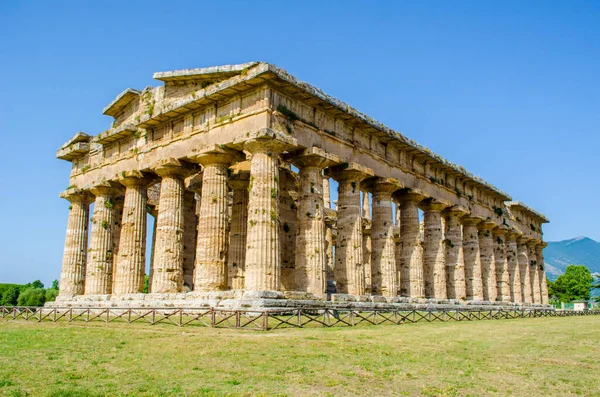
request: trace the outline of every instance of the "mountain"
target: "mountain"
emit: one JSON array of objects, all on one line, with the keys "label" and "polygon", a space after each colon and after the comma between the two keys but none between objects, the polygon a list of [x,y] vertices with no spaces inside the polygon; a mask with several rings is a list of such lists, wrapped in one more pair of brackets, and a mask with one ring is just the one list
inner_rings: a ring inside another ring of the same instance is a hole
[{"label": "mountain", "polygon": [[584,265],[589,268],[592,273],[600,273],[600,243],[586,237],[577,237],[572,239],[555,242],[548,242],[548,246],[543,251],[546,270],[549,278],[553,280],[565,271],[567,266],[571,264],[577,264]]}]

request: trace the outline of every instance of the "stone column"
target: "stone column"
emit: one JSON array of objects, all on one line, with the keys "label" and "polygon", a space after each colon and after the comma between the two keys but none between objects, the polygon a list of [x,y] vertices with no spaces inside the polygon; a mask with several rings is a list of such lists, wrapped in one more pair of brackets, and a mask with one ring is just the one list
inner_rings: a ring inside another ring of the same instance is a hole
[{"label": "stone column", "polygon": [[299,180],[298,175],[291,171],[291,166],[287,163],[281,163],[279,171],[279,184],[278,213],[279,235],[281,260],[280,281],[280,291],[297,291],[296,280],[296,244],[299,213],[297,199],[298,198]]},{"label": "stone column", "polygon": [[425,295],[426,298],[447,299],[445,252],[442,222],[441,211],[450,205],[450,203],[435,199],[427,199],[422,201],[420,206],[424,213],[424,237],[423,264]]},{"label": "stone column", "polygon": [[297,229],[295,257],[295,284],[298,291],[303,291],[315,294],[324,294],[326,289],[326,269],[327,259],[326,250],[324,202],[322,169],[339,162],[339,158],[315,147],[311,147],[305,150],[297,157],[293,161],[300,171],[300,186],[297,215]]},{"label": "stone column", "polygon": [[242,156],[237,152],[218,146],[203,150],[190,159],[203,165],[202,186],[202,197],[200,205],[196,250],[194,291],[213,291],[226,290],[228,283],[227,267],[228,235],[229,224],[228,219],[228,170],[232,163],[242,160]]},{"label": "stone column", "polygon": [[517,238],[520,234],[513,231],[508,231],[506,238],[506,252],[508,267],[510,294],[510,301],[519,303],[523,302],[521,282],[521,277],[517,254],[518,250],[517,245]]},{"label": "stone column", "polygon": [[466,300],[466,294],[465,269],[464,259],[462,230],[460,221],[462,217],[468,214],[468,209],[458,206],[453,206],[444,211],[446,222],[445,256],[447,293],[448,299],[453,299]]},{"label": "stone column", "polygon": [[156,221],[156,242],[153,266],[153,274],[151,288],[152,293],[175,293],[183,291],[184,235],[184,178],[187,171],[177,159],[166,159],[156,166],[154,170],[161,178],[160,196]]},{"label": "stone column", "polygon": [[[154,261],[156,250],[157,221],[158,213],[158,204],[152,207],[148,204],[148,212],[153,218],[153,223],[151,244],[149,266],[148,289],[149,294],[152,292]],[[114,287],[114,281],[113,284]]]},{"label": "stone column", "polygon": [[120,181],[125,187],[125,197],[122,223],[115,277],[113,294],[117,295],[137,293],[141,293],[143,289],[145,270],[147,208],[147,188],[148,182],[139,171],[124,172]]},{"label": "stone column", "polygon": [[70,206],[63,257],[59,288],[59,292],[60,296],[65,296],[82,295],[84,292],[84,288],[86,268],[86,260],[88,240],[89,206],[91,199],[91,195],[83,190],[75,189],[70,189],[60,194],[60,198],[64,198],[70,202]]},{"label": "stone column", "polygon": [[545,265],[543,253],[543,249],[547,246],[547,243],[543,242],[536,245],[536,253],[538,268],[540,288],[541,298],[540,296],[541,304],[546,305],[549,303],[548,296],[547,279],[545,271]]},{"label": "stone column", "polygon": [[420,239],[420,231],[418,207],[419,203],[426,197],[424,193],[416,189],[407,189],[402,191],[396,196],[401,208],[400,233],[402,248],[401,247],[400,270],[401,277],[400,282],[400,292],[401,296],[417,298],[424,298],[425,294],[423,272],[423,250]]},{"label": "stone column", "polygon": [[360,184],[366,178],[374,175],[373,171],[356,163],[349,163],[329,169],[331,174],[339,182],[337,213],[338,217],[337,226],[338,231],[335,260],[334,276],[336,283],[336,292],[340,294],[363,295],[365,291],[363,260],[363,250],[362,221],[360,210],[361,205],[360,194]]},{"label": "stone column", "polygon": [[280,272],[281,260],[279,236],[279,170],[278,166],[280,153],[296,145],[295,139],[278,132],[264,130],[260,135],[250,138],[244,145],[244,149],[252,154],[251,162],[248,211],[247,241],[245,279],[245,289],[253,291],[280,291]]},{"label": "stone column", "polygon": [[327,208],[331,208],[331,199],[330,186],[330,182],[328,177],[324,176],[323,179],[323,195],[324,207]]},{"label": "stone column", "polygon": [[361,206],[362,227],[363,245],[363,263],[362,267],[364,274],[365,294],[372,294],[372,262],[371,258],[372,252],[372,229],[371,214],[369,202],[368,192],[364,190],[362,191]]},{"label": "stone column", "polygon": [[85,295],[112,294],[113,261],[115,256],[114,237],[114,232],[118,227],[117,217],[115,213],[115,199],[119,191],[113,187],[110,183],[105,182],[92,187],[91,192],[95,195],[94,212],[92,219],[92,229],[90,247],[88,251],[88,255],[85,288]]},{"label": "stone column", "polygon": [[326,293],[335,293],[334,269],[334,265],[333,261],[334,255],[333,251],[334,245],[334,226],[335,228],[334,220],[330,216],[326,216],[325,222],[326,222],[325,236],[326,244],[326,255],[327,259],[326,270]]},{"label": "stone column", "polygon": [[529,254],[527,244],[529,238],[525,237],[521,237],[517,239],[517,254],[520,273],[522,302],[525,303],[532,303],[532,297],[531,282],[529,268]]},{"label": "stone column", "polygon": [[506,302],[510,301],[510,279],[508,267],[506,236],[509,229],[505,226],[499,226],[492,230],[495,247],[494,252],[495,260],[496,282],[496,288],[497,292],[496,301]]},{"label": "stone column", "polygon": [[479,242],[482,278],[483,299],[486,301],[492,302],[496,301],[497,294],[496,279],[494,247],[494,242],[491,230],[497,226],[495,222],[491,221],[484,221],[478,225],[479,233]]},{"label": "stone column", "polygon": [[537,260],[536,247],[539,242],[540,241],[532,240],[527,243],[530,263],[530,276],[532,295],[532,302],[535,304],[541,304],[541,298],[540,283]]},{"label": "stone column", "polygon": [[250,171],[238,171],[232,175],[229,181],[229,185],[233,192],[233,197],[231,221],[230,240],[228,260],[228,287],[235,290],[244,289],[245,266],[247,230],[248,208],[248,190],[250,175]]},{"label": "stone column", "polygon": [[468,216],[461,219],[463,230],[463,247],[465,271],[466,291],[466,299],[474,301],[482,301],[483,297],[481,265],[478,231],[477,226],[481,223],[483,219],[478,217]]},{"label": "stone column", "polygon": [[183,200],[184,212],[183,261],[183,278],[184,290],[193,290],[194,278],[194,270],[196,247],[198,218],[196,214],[196,193],[192,191],[185,191]]},{"label": "stone column", "polygon": [[388,297],[392,297],[396,296],[398,288],[397,283],[397,273],[396,266],[394,232],[392,205],[392,193],[401,187],[400,183],[395,179],[391,178],[377,178],[373,184],[373,193],[372,198],[373,214],[371,238],[372,238],[372,251],[371,255],[372,271],[372,293],[376,295],[382,295]]}]

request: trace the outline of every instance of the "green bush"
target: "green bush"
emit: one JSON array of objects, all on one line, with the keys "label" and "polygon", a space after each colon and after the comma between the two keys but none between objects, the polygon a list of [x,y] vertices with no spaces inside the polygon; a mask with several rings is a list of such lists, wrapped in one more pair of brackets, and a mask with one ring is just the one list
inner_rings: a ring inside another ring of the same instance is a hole
[{"label": "green bush", "polygon": [[18,306],[43,306],[45,302],[46,295],[46,291],[42,288],[35,288],[31,287],[24,290],[20,293],[17,302]]},{"label": "green bush", "polygon": [[50,288],[45,290],[45,302],[50,302],[55,301],[56,298],[58,294],[59,290],[54,288]]},{"label": "green bush", "polygon": [[13,284],[2,284],[0,287],[0,306],[13,306],[17,304],[18,298],[20,291],[24,286]]}]

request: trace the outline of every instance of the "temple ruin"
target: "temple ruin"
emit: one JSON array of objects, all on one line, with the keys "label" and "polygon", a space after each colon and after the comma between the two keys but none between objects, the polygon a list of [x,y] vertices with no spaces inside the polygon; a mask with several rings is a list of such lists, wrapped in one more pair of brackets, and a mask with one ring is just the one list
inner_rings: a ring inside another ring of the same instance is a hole
[{"label": "temple ruin", "polygon": [[[154,73],[163,86],[124,90],[102,112],[115,119],[109,129],[94,136],[79,132],[59,149],[56,157],[73,163],[68,188],[59,195],[70,203],[58,299],[49,305],[88,307],[273,307],[345,305],[352,307],[400,307],[404,305],[504,306],[537,307],[549,305],[543,254],[542,226],[549,219],[493,186],[411,140],[269,63],[253,63]],[[148,230],[148,216],[154,217],[154,230]],[[143,293],[148,262],[148,293]],[[337,184],[337,202],[331,189]]]}]

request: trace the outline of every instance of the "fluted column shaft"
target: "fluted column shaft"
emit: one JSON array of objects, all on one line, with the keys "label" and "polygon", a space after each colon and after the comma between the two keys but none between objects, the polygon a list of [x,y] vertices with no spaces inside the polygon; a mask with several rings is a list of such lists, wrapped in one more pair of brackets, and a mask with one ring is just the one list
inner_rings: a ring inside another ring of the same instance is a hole
[{"label": "fluted column shaft", "polygon": [[147,209],[147,181],[140,176],[127,176],[120,181],[126,187],[120,240],[119,245],[117,265],[115,271],[114,294],[118,295],[142,292],[144,283],[145,265]]},{"label": "fluted column shaft", "polygon": [[455,299],[466,300],[466,288],[464,259],[463,244],[462,229],[460,221],[463,216],[468,212],[460,207],[453,207],[445,212],[446,217],[445,256],[446,274],[447,296],[450,299]]},{"label": "fluted column shaft", "polygon": [[372,238],[372,252],[371,256],[372,266],[372,293],[390,297],[396,296],[398,290],[396,265],[394,233],[392,205],[392,193],[400,187],[397,182],[385,179],[376,181],[374,185],[374,191],[372,197],[372,210],[373,214],[371,238]]},{"label": "fluted column shaft", "polygon": [[402,247],[400,265],[401,280],[400,281],[400,294],[407,297],[422,298],[425,296],[423,272],[423,249],[421,245],[420,236],[418,205],[420,201],[424,198],[424,195],[414,190],[409,190],[398,196],[401,208],[400,234]]},{"label": "fluted column shaft", "polygon": [[548,296],[547,279],[545,271],[545,265],[544,261],[543,250],[547,245],[547,243],[543,242],[536,246],[536,253],[538,265],[540,292],[541,297],[540,298],[542,304],[547,305],[548,303]]},{"label": "fluted column shaft", "polygon": [[483,300],[493,302],[497,299],[496,273],[496,267],[494,251],[494,242],[491,230],[496,227],[495,223],[486,221],[479,225],[479,241],[482,278]]},{"label": "fluted column shaft", "polygon": [[60,195],[71,203],[69,212],[65,243],[64,248],[59,292],[60,296],[80,295],[84,293],[84,287],[86,268],[86,261],[88,238],[89,208],[90,198],[88,194],[83,192],[79,192],[74,194],[64,194]]},{"label": "fluted column shaft", "polygon": [[230,179],[229,184],[233,192],[229,253],[228,258],[228,285],[230,289],[244,289],[246,247],[248,216],[248,196],[249,172],[240,172]]},{"label": "fluted column shaft", "polygon": [[447,299],[445,258],[441,212],[447,205],[431,199],[422,201],[421,206],[424,211],[424,238],[423,261],[424,276],[425,298]]},{"label": "fluted column shaft", "polygon": [[495,259],[496,281],[496,286],[497,294],[496,301],[510,301],[510,279],[508,267],[507,252],[506,235],[508,230],[503,228],[497,228],[493,230],[493,235],[495,247],[494,253]]},{"label": "fluted column shaft", "polygon": [[92,229],[90,245],[88,256],[85,286],[85,295],[106,294],[112,294],[113,263],[115,256],[115,245],[114,232],[118,227],[117,217],[115,213],[115,198],[117,191],[109,186],[96,186],[90,190],[95,195],[94,212],[92,219]]},{"label": "fluted column shaft", "polygon": [[153,267],[153,275],[151,289],[153,293],[172,293],[181,292],[183,288],[184,238],[184,182],[183,178],[184,170],[180,165],[173,164],[159,167],[155,170],[161,178],[160,197],[156,222],[156,242]]},{"label": "fluted column shaft", "polygon": [[331,208],[331,196],[330,185],[330,181],[328,177],[323,177],[323,195],[324,207],[327,208]]},{"label": "fluted column shaft", "polygon": [[509,277],[510,297],[510,301],[519,303],[523,302],[521,282],[521,275],[519,266],[517,253],[518,251],[516,238],[516,234],[509,232],[506,237],[507,251],[506,250]]},{"label": "fluted column shaft", "polygon": [[196,212],[196,193],[191,191],[184,191],[184,201],[183,199],[184,212],[183,261],[183,284],[191,290],[193,290],[197,234],[197,230],[198,218]]},{"label": "fluted column shaft", "polygon": [[520,273],[521,279],[521,292],[523,303],[533,303],[532,298],[532,294],[530,274],[529,267],[530,267],[529,260],[529,251],[527,245],[528,239],[519,238],[517,241],[517,247],[518,251],[517,254]]},{"label": "fluted column shaft", "polygon": [[481,222],[481,219],[473,217],[466,217],[462,219],[463,227],[463,247],[465,271],[466,291],[466,300],[482,301],[483,297],[481,265],[478,231],[477,225]]},{"label": "fluted column shaft", "polygon": [[541,297],[540,280],[539,276],[537,259],[536,248],[537,243],[534,239],[528,243],[528,251],[530,262],[530,276],[532,295],[532,302],[536,304],[541,304]]}]

